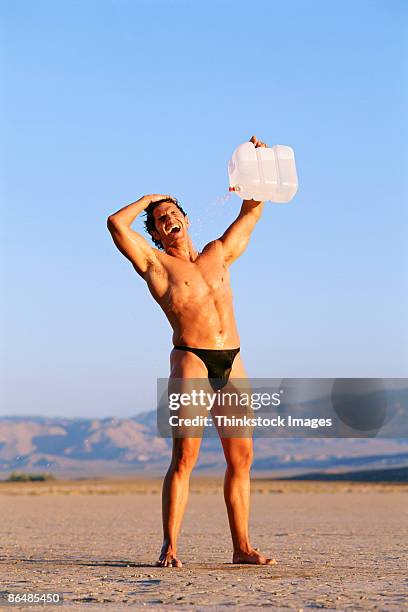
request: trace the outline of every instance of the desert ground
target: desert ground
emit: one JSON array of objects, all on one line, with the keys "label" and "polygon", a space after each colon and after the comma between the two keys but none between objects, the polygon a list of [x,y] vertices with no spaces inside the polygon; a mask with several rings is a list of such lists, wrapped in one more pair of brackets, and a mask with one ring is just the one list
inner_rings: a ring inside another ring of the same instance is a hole
[{"label": "desert ground", "polygon": [[220,478],[192,480],[192,489],[179,545],[179,555],[184,564],[183,568],[159,568],[154,566],[161,541],[160,480],[103,480],[70,482],[0,483],[0,542],[1,610],[52,609],[53,606],[5,605],[6,593],[58,593],[64,596],[62,610],[95,610],[154,609],[217,610],[225,608],[267,606],[274,610],[403,610],[407,604],[406,548],[408,525],[408,485],[375,484],[254,481],[251,514],[251,538],[254,545],[278,560],[278,565],[267,567],[232,565],[230,540]]}]

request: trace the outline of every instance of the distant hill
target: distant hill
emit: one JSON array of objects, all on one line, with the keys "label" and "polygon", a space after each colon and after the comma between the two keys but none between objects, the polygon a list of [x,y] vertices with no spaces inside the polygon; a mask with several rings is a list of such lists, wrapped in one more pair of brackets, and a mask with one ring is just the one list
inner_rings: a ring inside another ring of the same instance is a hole
[{"label": "distant hill", "polygon": [[[156,411],[142,413],[130,419],[109,418],[103,419],[87,419],[32,416],[0,417],[0,473],[4,476],[13,470],[44,471],[67,476],[79,476],[135,473],[162,474],[167,467],[171,456],[171,440],[157,436]],[[308,471],[379,469],[408,465],[408,439],[297,439],[259,438],[255,440],[255,457],[253,471],[266,475],[293,475]],[[203,440],[197,471],[212,473],[220,472],[225,466],[219,440],[214,437]]]},{"label": "distant hill", "polygon": [[323,473],[319,472],[309,473],[291,477],[281,478],[278,480],[307,481],[339,481],[362,482],[383,482],[404,483],[408,482],[408,467],[397,468],[366,470],[360,470],[351,472],[331,473]]},{"label": "distant hill", "polygon": [[140,415],[140,420],[111,418],[103,419],[74,419],[33,416],[6,417],[0,418],[0,471],[15,469],[46,469],[50,471],[60,471],[71,473],[86,471],[93,473],[108,471],[115,472],[132,467],[148,468],[156,465],[161,466],[170,454],[169,440],[156,436],[155,429],[149,419],[144,423],[145,415]]}]

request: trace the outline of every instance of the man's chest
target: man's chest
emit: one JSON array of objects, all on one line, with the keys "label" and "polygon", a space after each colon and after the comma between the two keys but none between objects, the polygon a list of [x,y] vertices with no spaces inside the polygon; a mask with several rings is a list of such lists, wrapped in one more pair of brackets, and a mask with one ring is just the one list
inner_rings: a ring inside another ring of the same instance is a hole
[{"label": "man's chest", "polygon": [[177,262],[176,266],[173,263],[167,268],[169,289],[173,295],[189,295],[193,298],[200,295],[221,291],[229,286],[229,273],[225,264],[217,258],[211,258],[209,257],[193,263],[187,262]]},{"label": "man's chest", "polygon": [[229,271],[222,258],[214,249],[199,256],[195,262],[190,262],[174,257],[165,257],[162,274],[153,275],[150,279],[149,286],[152,293],[162,306],[169,307],[185,307],[189,304],[204,304],[209,298],[217,301],[226,299],[230,291],[230,284]]}]

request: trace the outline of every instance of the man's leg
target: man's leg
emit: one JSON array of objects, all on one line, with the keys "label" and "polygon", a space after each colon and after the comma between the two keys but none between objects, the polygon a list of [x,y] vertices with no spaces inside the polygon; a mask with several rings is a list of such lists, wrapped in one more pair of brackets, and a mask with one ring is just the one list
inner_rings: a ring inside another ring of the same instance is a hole
[{"label": "man's leg", "polygon": [[156,564],[166,567],[181,567],[182,563],[177,557],[177,540],[188,497],[190,475],[198,457],[201,442],[201,438],[173,438],[173,453],[171,463],[163,483],[162,500],[163,535],[163,544],[159,560]]},{"label": "man's leg", "polygon": [[[250,478],[250,473],[253,457],[253,451],[252,428],[238,426],[229,429],[228,434],[226,428],[218,428],[227,465],[224,482],[224,497],[226,505],[233,544],[233,563],[267,564],[272,565],[276,564],[276,560],[267,558],[251,546],[249,539]],[[235,391],[244,393],[249,391],[249,382],[239,353],[234,361],[229,382],[225,388],[225,392]],[[232,414],[242,416],[239,409],[232,408]],[[220,411],[229,417],[229,411],[224,407]],[[252,412],[248,410],[246,415],[253,416]]]},{"label": "man's leg", "polygon": [[[177,539],[188,498],[190,475],[198,457],[203,427],[181,427],[173,428],[173,449],[171,462],[163,483],[162,496],[163,545],[157,565],[168,567],[181,567],[181,562],[177,557]],[[170,357],[171,373],[169,380],[169,393],[189,393],[194,389],[208,386],[206,367],[196,355],[188,352],[173,349]],[[191,412],[188,408],[180,407],[175,413],[179,418],[196,416],[198,414],[205,416],[206,411],[195,408]]]},{"label": "man's leg", "polygon": [[248,529],[250,497],[250,468],[252,461],[252,440],[248,438],[223,438],[222,443],[227,464],[224,481],[224,496],[226,505],[233,544],[234,554],[240,551],[250,551],[250,546]]},{"label": "man's leg", "polygon": [[252,438],[222,438],[222,443],[227,464],[224,482],[224,493],[233,545],[233,563],[267,564],[272,565],[276,564],[276,560],[267,558],[251,546],[248,532],[250,497],[250,470],[253,454],[253,447]]}]

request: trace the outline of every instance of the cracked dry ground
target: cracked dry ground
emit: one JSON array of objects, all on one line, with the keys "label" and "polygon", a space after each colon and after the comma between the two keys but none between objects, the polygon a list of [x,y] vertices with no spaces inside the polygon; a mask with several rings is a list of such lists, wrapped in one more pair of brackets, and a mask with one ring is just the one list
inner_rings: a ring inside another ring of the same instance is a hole
[{"label": "cracked dry ground", "polygon": [[[43,488],[41,494],[0,493],[0,567],[2,592],[58,592],[64,595],[63,609],[121,610],[130,607],[136,608],[215,610],[228,606],[248,607],[269,606],[275,610],[320,608],[331,610],[402,610],[406,604],[406,549],[408,496],[406,487],[379,488],[374,486],[348,487],[344,484],[328,490],[318,486],[315,490],[286,487],[280,493],[265,489],[252,495],[251,524],[252,543],[264,552],[276,556],[279,563],[274,567],[235,566],[231,564],[231,550],[225,509],[221,490],[202,489],[191,494],[179,545],[179,555],[185,564],[181,569],[156,568],[153,564],[159,553],[161,532],[160,499],[158,492],[99,491],[106,494],[78,493],[74,485],[62,493],[49,493]],[[20,609],[43,609],[38,606],[24,606]]]}]

